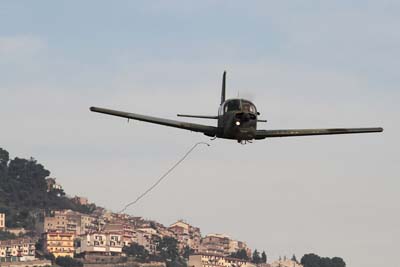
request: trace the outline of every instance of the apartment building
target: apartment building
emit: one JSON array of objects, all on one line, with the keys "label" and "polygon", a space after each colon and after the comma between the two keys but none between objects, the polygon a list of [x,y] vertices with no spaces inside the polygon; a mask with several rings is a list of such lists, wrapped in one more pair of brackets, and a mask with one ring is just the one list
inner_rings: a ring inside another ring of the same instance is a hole
[{"label": "apartment building", "polygon": [[[17,257],[21,261],[33,260],[35,257],[35,244],[37,240],[33,239],[25,238],[19,238],[17,239],[16,239],[0,241],[0,259],[13,258]],[[5,261],[7,260],[2,260]]]},{"label": "apartment building", "polygon": [[134,230],[132,226],[128,224],[122,223],[108,223],[102,228],[102,232],[104,232],[116,234],[120,234],[122,237],[122,242],[123,246],[129,246],[131,243],[134,236]]},{"label": "apartment building", "polygon": [[221,234],[210,234],[205,236],[202,240],[200,248],[200,253],[209,254],[213,254],[223,256],[227,256],[230,254],[229,251],[230,239],[228,236]]},{"label": "apartment building", "polygon": [[200,248],[201,238],[200,228],[191,226],[191,225],[187,223],[182,220],[179,220],[170,226],[168,229],[174,233],[177,240],[178,240],[179,244],[179,249],[181,250],[185,247],[187,246],[191,248],[195,253],[199,252]]},{"label": "apartment building", "polygon": [[5,230],[5,215],[4,213],[0,213],[0,231],[3,230]]},{"label": "apartment building", "polygon": [[67,231],[67,225],[68,221],[65,214],[59,214],[57,211],[56,214],[52,217],[46,217],[44,218],[43,227],[43,232],[56,231],[63,232]]},{"label": "apartment building", "polygon": [[53,216],[49,216],[44,218],[43,228],[43,232],[53,231],[68,232],[72,232],[76,235],[87,234],[85,233],[96,231],[98,230],[97,219],[94,217],[77,212],[69,210],[63,210],[61,211],[54,211]]},{"label": "apartment building", "polygon": [[102,232],[113,234],[121,235],[121,240],[122,246],[129,246],[133,243],[136,243],[142,246],[147,250],[148,250],[150,254],[156,254],[156,245],[155,241],[154,241],[156,237],[160,238],[162,236],[155,229],[146,227],[144,228],[135,229],[132,225],[125,223],[109,223],[104,226],[101,231]]},{"label": "apartment building", "polygon": [[254,267],[257,266],[247,261],[239,259],[226,257],[218,255],[201,253],[202,254],[189,255],[188,267]]},{"label": "apartment building", "polygon": [[252,253],[250,248],[248,248],[247,244],[244,242],[236,240],[230,240],[229,242],[229,246],[228,253],[231,254],[236,252],[240,250],[245,250],[248,256],[251,257]]},{"label": "apartment building", "polygon": [[46,252],[54,254],[55,257],[64,256],[68,256],[73,257],[74,255],[74,240],[75,236],[74,233],[70,232],[50,231],[51,232],[47,232],[42,235],[43,241],[43,247]]},{"label": "apartment building", "polygon": [[132,240],[133,243],[136,243],[142,246],[151,254],[156,254],[156,250],[157,246],[155,241],[156,237],[158,238],[159,236],[153,234],[147,231],[139,230],[141,229],[136,229],[134,232],[134,234]]},{"label": "apartment building", "polygon": [[123,244],[122,239],[122,235],[118,234],[110,233],[100,232],[98,233],[93,233],[80,236],[81,243],[80,248],[76,251],[79,253],[85,253],[85,255],[90,254],[109,255],[116,256],[121,255],[122,251]]},{"label": "apartment building", "polygon": [[75,231],[76,235],[80,235],[89,233],[90,232],[94,232],[98,231],[97,218],[88,215],[73,211],[68,211],[66,215],[67,218],[69,223],[70,223],[71,229],[68,230],[70,231],[74,229],[75,226]]}]

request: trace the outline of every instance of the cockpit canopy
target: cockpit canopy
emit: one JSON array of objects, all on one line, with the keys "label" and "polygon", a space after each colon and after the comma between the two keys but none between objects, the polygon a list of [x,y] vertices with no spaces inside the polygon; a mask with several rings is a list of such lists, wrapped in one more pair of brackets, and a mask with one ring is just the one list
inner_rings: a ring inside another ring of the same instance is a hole
[{"label": "cockpit canopy", "polygon": [[245,112],[252,113],[256,114],[257,112],[256,108],[254,104],[247,100],[241,99],[229,99],[231,100],[226,100],[223,104],[222,108],[220,111],[220,113],[224,113],[234,111],[240,111]]}]

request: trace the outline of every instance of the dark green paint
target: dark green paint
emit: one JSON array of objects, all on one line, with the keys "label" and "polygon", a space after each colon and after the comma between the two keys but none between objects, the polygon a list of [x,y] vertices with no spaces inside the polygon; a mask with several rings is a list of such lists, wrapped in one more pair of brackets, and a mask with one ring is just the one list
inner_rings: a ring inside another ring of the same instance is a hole
[{"label": "dark green paint", "polygon": [[343,128],[321,129],[295,129],[273,130],[257,130],[257,122],[266,122],[258,119],[259,112],[257,112],[255,105],[249,101],[244,99],[225,99],[226,73],[224,71],[222,86],[221,101],[218,116],[192,115],[186,115],[178,114],[178,116],[183,117],[210,119],[218,119],[217,127],[166,119],[144,115],[120,111],[97,107],[91,107],[90,111],[111,115],[152,123],[204,133],[206,136],[228,139],[233,139],[242,142],[250,141],[256,139],[263,139],[273,137],[285,137],[296,136],[319,135],[347,134],[362,133],[382,132],[383,128],[378,127],[374,128]]}]

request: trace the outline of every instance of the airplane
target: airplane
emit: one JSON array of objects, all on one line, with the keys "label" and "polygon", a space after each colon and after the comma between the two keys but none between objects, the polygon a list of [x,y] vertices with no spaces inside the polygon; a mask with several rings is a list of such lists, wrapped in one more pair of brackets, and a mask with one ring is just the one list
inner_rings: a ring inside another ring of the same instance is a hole
[{"label": "airplane", "polygon": [[208,119],[213,119],[217,120],[217,126],[212,126],[167,119],[127,112],[97,107],[90,107],[91,111],[135,120],[158,124],[202,133],[207,136],[215,138],[219,138],[237,140],[237,142],[243,144],[250,143],[254,140],[276,137],[287,137],[298,136],[321,135],[348,134],[365,133],[382,132],[383,128],[379,127],[371,128],[342,128],[308,129],[257,130],[257,122],[266,122],[266,120],[262,120],[257,117],[261,114],[257,110],[255,105],[251,101],[240,98],[226,99],[226,71],[223,72],[222,89],[220,106],[218,111],[218,115],[214,116],[200,115],[193,115],[177,114],[177,116],[182,117]]}]

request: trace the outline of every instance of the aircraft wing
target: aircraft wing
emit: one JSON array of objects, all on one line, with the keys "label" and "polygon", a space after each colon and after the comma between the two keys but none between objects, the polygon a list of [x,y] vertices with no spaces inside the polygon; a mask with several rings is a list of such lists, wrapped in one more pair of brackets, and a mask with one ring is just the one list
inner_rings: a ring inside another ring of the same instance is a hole
[{"label": "aircraft wing", "polygon": [[382,132],[384,128],[377,127],[375,128],[342,128],[320,129],[295,129],[273,130],[257,130],[256,133],[255,139],[261,139],[273,137],[284,137],[299,136],[318,135],[322,135],[345,134],[368,133],[378,132]]},{"label": "aircraft wing", "polygon": [[209,136],[215,136],[217,133],[217,127],[210,126],[198,124],[166,119],[155,117],[132,113],[114,110],[104,108],[96,107],[90,107],[91,111],[110,115],[122,117],[130,119],[136,120],[168,126],[178,128],[184,129],[197,132],[201,132]]}]

